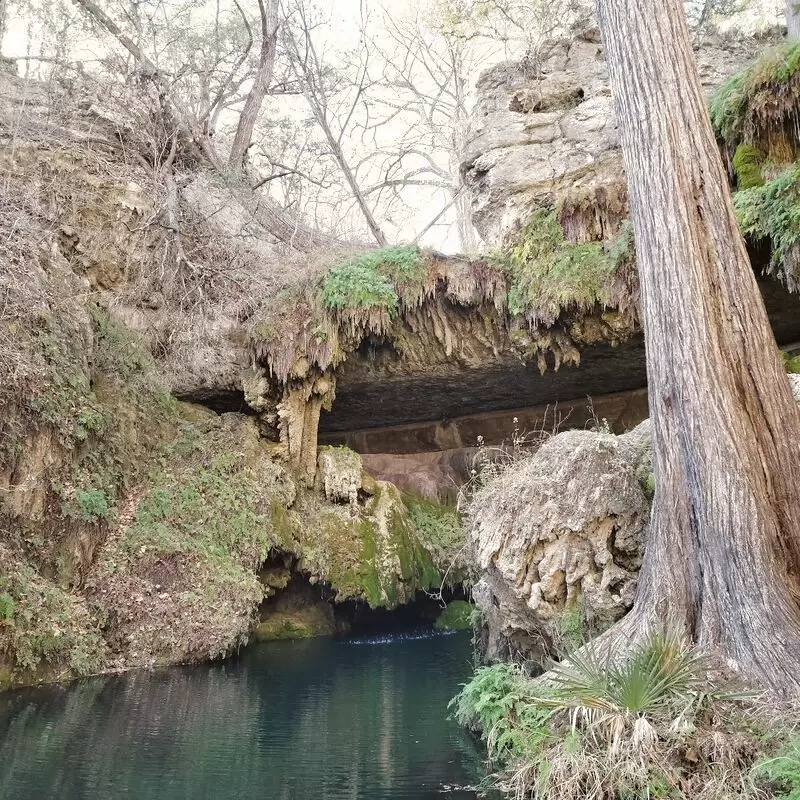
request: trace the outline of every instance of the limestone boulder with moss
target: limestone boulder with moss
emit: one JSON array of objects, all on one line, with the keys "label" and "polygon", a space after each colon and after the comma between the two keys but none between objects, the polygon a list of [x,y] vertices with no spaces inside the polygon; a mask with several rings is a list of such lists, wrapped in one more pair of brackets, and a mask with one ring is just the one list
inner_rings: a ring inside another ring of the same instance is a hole
[{"label": "limestone boulder with moss", "polygon": [[329,585],[336,601],[353,600],[364,602],[373,607],[393,608],[414,598],[417,591],[439,589],[443,574],[414,523],[399,491],[392,484],[369,480],[362,485],[363,500],[354,508],[348,503],[332,504],[321,501],[319,495],[308,493],[301,495],[293,508],[280,512],[282,528],[293,541],[292,549],[298,556],[297,570],[309,575],[313,583],[323,582]]},{"label": "limestone boulder with moss", "polygon": [[482,576],[473,593],[485,624],[485,648],[489,659],[515,653],[543,662],[575,634],[596,632],[622,616],[632,606],[649,518],[649,503],[643,480],[649,470],[650,446],[646,426],[624,436],[592,431],[567,431],[546,441],[536,453],[516,461],[476,491],[469,509],[469,535],[474,557]]}]

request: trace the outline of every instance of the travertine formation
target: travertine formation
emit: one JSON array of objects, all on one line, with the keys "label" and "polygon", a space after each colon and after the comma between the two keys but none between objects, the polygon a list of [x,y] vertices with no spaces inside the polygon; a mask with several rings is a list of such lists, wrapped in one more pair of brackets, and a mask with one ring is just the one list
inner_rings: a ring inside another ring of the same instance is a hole
[{"label": "travertine formation", "polygon": [[469,540],[482,576],[473,593],[485,619],[486,657],[495,658],[514,653],[540,662],[560,646],[566,634],[564,620],[574,620],[592,631],[619,619],[632,606],[649,517],[648,483],[650,452],[649,422],[645,422],[628,434],[619,437],[606,432],[568,431],[551,438],[533,455],[517,461],[480,488],[471,502]]}]

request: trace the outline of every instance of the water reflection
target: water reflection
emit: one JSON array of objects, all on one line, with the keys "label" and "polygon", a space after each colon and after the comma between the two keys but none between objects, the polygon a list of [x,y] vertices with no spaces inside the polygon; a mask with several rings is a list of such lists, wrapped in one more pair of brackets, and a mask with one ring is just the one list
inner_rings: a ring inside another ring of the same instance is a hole
[{"label": "water reflection", "polygon": [[286,800],[419,800],[475,798],[473,791],[443,787],[464,786],[480,777],[480,754],[471,738],[446,719],[446,703],[469,673],[469,639],[465,635],[359,643],[325,640],[263,645],[246,650],[240,659],[219,665],[169,670],[85,681],[66,689],[50,687],[0,696],[0,798],[7,800],[137,798],[221,798]]}]

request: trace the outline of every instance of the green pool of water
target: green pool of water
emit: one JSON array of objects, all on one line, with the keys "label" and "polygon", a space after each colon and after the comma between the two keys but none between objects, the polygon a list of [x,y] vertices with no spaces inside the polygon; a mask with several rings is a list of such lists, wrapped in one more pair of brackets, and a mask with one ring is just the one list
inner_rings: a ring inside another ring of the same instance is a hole
[{"label": "green pool of water", "polygon": [[159,670],[83,681],[65,688],[49,687],[0,694],[0,799],[5,800],[210,799],[265,800],[471,800],[482,773],[481,750],[471,737],[447,719],[447,703],[470,672],[471,651],[468,634],[375,640],[317,640],[264,644],[245,649],[239,658],[214,665]]}]

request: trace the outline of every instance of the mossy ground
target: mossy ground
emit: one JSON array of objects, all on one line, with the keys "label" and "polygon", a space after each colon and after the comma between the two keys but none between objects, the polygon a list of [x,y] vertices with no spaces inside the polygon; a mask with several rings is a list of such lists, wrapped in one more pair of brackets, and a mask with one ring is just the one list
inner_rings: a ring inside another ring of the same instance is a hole
[{"label": "mossy ground", "polygon": [[282,640],[289,640],[311,638],[320,635],[330,635],[330,631],[319,631],[303,617],[286,613],[281,613],[257,624],[253,634],[253,639],[260,642]]}]

